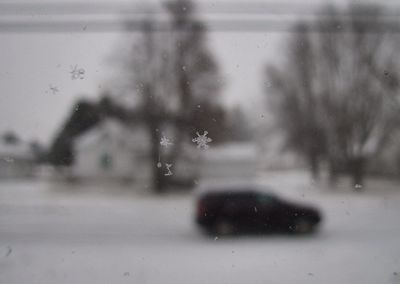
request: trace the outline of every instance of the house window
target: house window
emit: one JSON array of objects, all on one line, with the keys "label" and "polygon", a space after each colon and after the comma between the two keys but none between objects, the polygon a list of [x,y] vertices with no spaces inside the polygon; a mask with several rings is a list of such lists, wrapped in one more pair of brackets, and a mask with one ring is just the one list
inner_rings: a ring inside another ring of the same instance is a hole
[{"label": "house window", "polygon": [[112,167],[112,156],[107,153],[103,153],[105,154],[102,154],[99,160],[100,168],[104,170],[110,170]]}]

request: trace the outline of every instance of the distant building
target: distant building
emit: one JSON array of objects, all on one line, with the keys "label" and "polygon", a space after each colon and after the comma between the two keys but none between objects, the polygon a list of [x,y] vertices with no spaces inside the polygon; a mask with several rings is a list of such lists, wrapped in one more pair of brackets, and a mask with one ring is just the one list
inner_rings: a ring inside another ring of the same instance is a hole
[{"label": "distant building", "polygon": [[33,176],[34,164],[34,156],[32,152],[29,144],[19,139],[15,134],[11,133],[7,133],[0,138],[0,178],[18,178],[29,177]]},{"label": "distant building", "polygon": [[[124,180],[151,184],[152,172],[152,163],[150,155],[151,149],[151,142],[148,131],[144,126],[139,124],[132,128],[128,128],[116,119],[107,119],[75,139],[73,146],[75,160],[70,170],[72,177],[83,180],[100,180],[105,179]],[[166,160],[161,159],[173,148],[161,147],[162,154],[159,166],[161,171],[166,175],[171,175],[170,179],[185,184],[201,179],[254,179],[261,171],[292,168],[300,166],[296,156],[290,153],[281,153],[282,144],[280,140],[274,141],[270,138],[251,142],[236,142],[219,145],[211,144],[209,150],[197,149],[195,144],[188,139],[182,142],[182,147],[179,153],[179,157],[171,164]],[[164,129],[165,137],[173,137],[171,129]],[[166,167],[169,163],[171,174]]]},{"label": "distant building", "polygon": [[282,131],[270,125],[261,130],[256,133],[256,142],[258,146],[258,159],[260,167],[263,171],[290,170],[296,169],[300,169],[306,167],[300,156],[286,147],[285,137]]},{"label": "distant building", "polygon": [[259,171],[259,155],[256,144],[252,142],[238,142],[236,143],[228,143],[217,146],[212,146],[203,152],[200,173],[200,177],[204,179],[241,179],[239,180],[247,179],[251,180],[255,177]]},{"label": "distant building", "polygon": [[84,179],[107,179],[130,180],[144,180],[148,179],[150,174],[149,167],[149,139],[148,134],[144,128],[139,126],[132,130],[127,128],[121,123],[113,119],[106,119],[98,125],[80,136],[74,142],[75,161],[71,169],[73,178]]}]

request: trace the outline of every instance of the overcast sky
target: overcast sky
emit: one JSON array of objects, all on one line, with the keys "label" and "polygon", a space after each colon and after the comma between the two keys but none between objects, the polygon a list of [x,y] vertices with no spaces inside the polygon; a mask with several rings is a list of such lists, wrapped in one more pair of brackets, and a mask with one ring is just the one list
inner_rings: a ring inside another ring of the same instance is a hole
[{"label": "overcast sky", "polygon": [[[112,59],[122,46],[129,44],[129,34],[119,33],[92,33],[89,26],[85,32],[77,33],[0,33],[0,133],[9,130],[13,130],[24,139],[36,139],[46,144],[50,142],[70,111],[73,103],[80,97],[97,98],[101,92],[111,85],[113,80],[121,71]],[[234,105],[238,104],[255,109],[256,114],[262,112],[261,105],[263,93],[263,83],[267,84],[262,75],[266,64],[272,62],[279,62],[287,33],[267,31],[263,32],[227,32],[220,31],[208,33],[209,46],[215,55],[226,83],[222,92],[224,102],[229,105]],[[75,65],[85,70],[84,79],[71,80],[70,70]],[[41,15],[31,14],[32,20]],[[332,2],[320,0],[314,3]],[[59,91],[52,91],[50,87],[55,87]],[[290,1],[299,4],[303,1]],[[338,1],[343,4],[347,1]]]}]

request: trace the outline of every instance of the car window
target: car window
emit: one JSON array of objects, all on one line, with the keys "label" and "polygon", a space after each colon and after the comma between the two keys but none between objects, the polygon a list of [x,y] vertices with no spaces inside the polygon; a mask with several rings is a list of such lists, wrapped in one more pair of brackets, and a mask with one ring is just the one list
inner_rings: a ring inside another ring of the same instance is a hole
[{"label": "car window", "polygon": [[278,198],[272,195],[264,194],[261,194],[257,195],[257,200],[260,204],[265,205],[277,205],[279,202]]}]

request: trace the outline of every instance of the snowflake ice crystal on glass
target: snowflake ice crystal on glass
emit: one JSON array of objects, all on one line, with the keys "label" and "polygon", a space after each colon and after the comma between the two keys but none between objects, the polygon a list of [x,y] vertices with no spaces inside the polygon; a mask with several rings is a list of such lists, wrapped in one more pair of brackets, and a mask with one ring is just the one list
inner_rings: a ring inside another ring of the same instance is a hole
[{"label": "snowflake ice crystal on glass", "polygon": [[49,86],[49,90],[53,93],[51,94],[57,94],[55,93],[59,92],[59,90],[56,86],[50,85]]},{"label": "snowflake ice crystal on glass", "polygon": [[75,66],[71,66],[71,70],[72,69],[70,72],[72,81],[73,80],[78,79],[82,79],[84,78],[85,70],[82,68],[78,68],[78,67],[76,64]]},{"label": "snowflake ice crystal on glass", "polygon": [[170,164],[166,163],[165,165],[168,172],[163,175],[168,176],[169,176],[173,175],[172,171],[169,169],[171,168],[173,164]]},{"label": "snowflake ice crystal on glass", "polygon": [[197,148],[208,149],[209,147],[208,143],[212,142],[212,139],[208,137],[207,138],[208,132],[209,131],[204,131],[204,132],[201,136],[198,131],[197,133],[196,131],[197,137],[192,139],[192,142],[197,143]]},{"label": "snowflake ice crystal on glass", "polygon": [[171,146],[169,145],[173,145],[173,143],[169,140],[171,139],[169,139],[164,136],[162,137],[160,142],[161,146],[166,147]]}]

